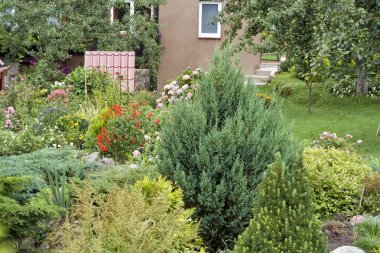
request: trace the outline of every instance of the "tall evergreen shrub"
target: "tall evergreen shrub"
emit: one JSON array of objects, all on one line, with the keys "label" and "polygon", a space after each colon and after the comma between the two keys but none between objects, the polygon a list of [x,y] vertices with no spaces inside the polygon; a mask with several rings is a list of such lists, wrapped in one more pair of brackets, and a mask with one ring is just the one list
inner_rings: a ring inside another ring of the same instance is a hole
[{"label": "tall evergreen shrub", "polygon": [[192,103],[176,103],[172,108],[162,128],[161,137],[162,142],[159,168],[161,173],[181,186],[184,193],[184,199],[187,207],[196,207],[195,218],[202,218],[201,225],[201,232],[205,242],[211,252],[226,247],[232,248],[236,238],[248,224],[251,213],[252,204],[255,188],[261,180],[261,175],[266,169],[267,165],[273,162],[275,153],[279,151],[284,154],[284,159],[288,165],[294,164],[297,159],[297,152],[288,129],[284,125],[283,118],[278,105],[274,103],[270,103],[257,94],[256,88],[252,84],[244,85],[245,78],[240,69],[233,61],[230,50],[226,50],[225,54],[217,51],[208,72],[203,75]]},{"label": "tall evergreen shrub", "polygon": [[309,185],[307,181],[307,173],[302,167],[298,167],[293,173],[289,173],[279,154],[277,154],[276,160],[269,168],[261,184],[259,185],[257,199],[254,204],[253,213],[253,217],[248,228],[238,240],[234,253],[281,253],[285,252],[294,253],[327,253],[326,244],[313,208],[312,200],[313,196]]}]

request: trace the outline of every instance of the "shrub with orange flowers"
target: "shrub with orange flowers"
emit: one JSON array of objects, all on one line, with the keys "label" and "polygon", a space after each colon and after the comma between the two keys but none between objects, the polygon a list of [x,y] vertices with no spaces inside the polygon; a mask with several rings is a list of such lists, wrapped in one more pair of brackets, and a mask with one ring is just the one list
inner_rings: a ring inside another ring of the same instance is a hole
[{"label": "shrub with orange flowers", "polygon": [[97,135],[96,140],[97,145],[100,152],[108,154],[116,160],[122,161],[132,154],[133,151],[143,147],[146,141],[144,137],[145,136],[156,131],[159,125],[159,120],[150,106],[141,105],[137,103],[133,103],[126,106],[116,105],[111,106],[107,112],[108,113],[101,114],[105,122],[104,126],[100,129],[100,133]]}]

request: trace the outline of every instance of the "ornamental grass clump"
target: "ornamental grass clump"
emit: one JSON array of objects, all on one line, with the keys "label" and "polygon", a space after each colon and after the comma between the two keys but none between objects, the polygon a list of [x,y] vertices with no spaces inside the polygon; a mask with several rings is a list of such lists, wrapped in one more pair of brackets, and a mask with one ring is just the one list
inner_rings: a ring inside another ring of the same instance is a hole
[{"label": "ornamental grass clump", "polygon": [[261,180],[261,176],[268,166],[274,159],[274,153],[280,151],[290,168],[297,160],[297,148],[288,129],[284,125],[283,117],[277,104],[268,105],[266,100],[256,96],[257,92],[253,84],[244,85],[245,79],[240,68],[233,64],[231,52],[227,50],[224,54],[217,52],[209,71],[202,74],[197,93],[193,101],[176,102],[169,110],[161,131],[161,146],[159,168],[161,173],[180,185],[184,193],[184,200],[187,207],[196,207],[194,218],[201,218],[201,234],[210,252],[214,252],[225,247],[232,248],[235,240],[248,224],[256,187]]},{"label": "ornamental grass clump", "polygon": [[300,166],[292,172],[289,172],[278,153],[275,162],[270,166],[258,188],[257,198],[254,203],[253,212],[253,217],[248,228],[238,240],[234,253],[281,253],[286,252],[309,253],[327,253],[327,247],[317,218],[315,214],[312,201],[313,197],[312,192],[308,184],[307,172]]}]

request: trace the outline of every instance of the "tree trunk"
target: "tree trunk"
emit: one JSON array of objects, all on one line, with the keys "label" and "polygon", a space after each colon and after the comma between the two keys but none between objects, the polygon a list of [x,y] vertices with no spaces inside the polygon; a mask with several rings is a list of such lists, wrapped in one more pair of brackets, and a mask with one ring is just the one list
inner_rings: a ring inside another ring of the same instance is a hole
[{"label": "tree trunk", "polygon": [[357,75],[356,84],[357,86],[356,91],[357,95],[364,95],[368,94],[368,85],[366,79],[366,75],[363,64],[361,61],[362,60],[357,60],[356,71]]},{"label": "tree trunk", "polygon": [[308,98],[308,112],[311,113],[312,99],[312,81],[310,80],[309,79],[306,83],[309,91]]}]

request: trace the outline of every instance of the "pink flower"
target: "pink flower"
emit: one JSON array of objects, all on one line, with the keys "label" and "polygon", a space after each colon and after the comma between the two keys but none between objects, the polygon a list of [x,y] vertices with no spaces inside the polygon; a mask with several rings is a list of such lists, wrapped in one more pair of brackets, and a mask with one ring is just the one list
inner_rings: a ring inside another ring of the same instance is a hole
[{"label": "pink flower", "polygon": [[163,105],[162,103],[158,103],[156,107],[156,108],[160,109],[164,106]]},{"label": "pink flower", "polygon": [[189,75],[184,75],[183,77],[183,81],[184,79],[185,81],[191,79],[191,76]]},{"label": "pink flower", "polygon": [[5,122],[5,127],[8,128],[13,128],[13,124],[11,120],[9,119],[8,118]]},{"label": "pink flower", "polygon": [[132,153],[134,158],[136,158],[140,156],[141,154],[139,150],[134,150]]},{"label": "pink flower", "polygon": [[7,108],[6,113],[7,115],[11,115],[15,113],[15,111],[14,107],[11,106]]},{"label": "pink flower", "polygon": [[50,100],[54,100],[55,98],[63,96],[67,96],[70,92],[67,88],[66,90],[59,89],[52,91],[48,96],[47,98]]},{"label": "pink flower", "polygon": [[178,95],[184,92],[183,91],[182,89],[179,89],[176,91],[177,95]]}]

